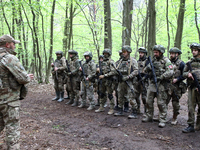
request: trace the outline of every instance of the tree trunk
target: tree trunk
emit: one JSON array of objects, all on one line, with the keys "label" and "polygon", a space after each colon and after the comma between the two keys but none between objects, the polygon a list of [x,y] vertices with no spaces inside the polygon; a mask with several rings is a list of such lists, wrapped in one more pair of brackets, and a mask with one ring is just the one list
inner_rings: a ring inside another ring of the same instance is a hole
[{"label": "tree trunk", "polygon": [[156,31],[155,33],[156,27],[156,17],[155,4],[155,0],[149,0],[148,6],[149,10],[148,8],[149,13],[148,11],[149,19],[148,18],[149,22],[149,26],[148,39],[148,54],[149,56],[153,56],[153,47],[156,43]]},{"label": "tree trunk", "polygon": [[130,47],[131,43],[131,35],[132,19],[133,4],[133,0],[124,0],[123,3],[123,18],[122,25],[124,29],[122,31],[122,46],[127,45],[129,45]]},{"label": "tree trunk", "polygon": [[168,13],[168,0],[166,2],[166,15],[167,29],[168,42],[167,51],[167,56],[169,59],[169,52],[170,44],[170,40],[169,27]]},{"label": "tree trunk", "polygon": [[54,24],[53,26],[54,20],[55,6],[55,4],[56,0],[53,0],[52,10],[51,14],[50,29],[50,46],[49,55],[48,66],[48,70],[46,71],[46,75],[45,82],[48,83],[49,83],[49,79],[51,66],[52,58],[53,44],[53,28]]},{"label": "tree trunk", "polygon": [[110,4],[110,0],[104,0],[104,49],[107,48],[109,48],[112,52],[112,38],[111,23],[111,13]]},{"label": "tree trunk", "polygon": [[0,1],[1,3],[1,5],[4,19],[8,28],[10,36],[11,35],[12,35],[11,29],[5,14],[4,8],[2,0]]},{"label": "tree trunk", "polygon": [[196,0],[194,0],[194,4],[195,16],[195,22],[198,34],[199,42],[200,44],[200,31],[198,25],[198,20],[197,13],[196,4]]},{"label": "tree trunk", "polygon": [[177,26],[176,34],[175,38],[174,47],[176,47],[180,49],[181,49],[182,34],[183,30],[184,12],[185,14],[185,0],[180,0],[179,15],[178,13]]}]

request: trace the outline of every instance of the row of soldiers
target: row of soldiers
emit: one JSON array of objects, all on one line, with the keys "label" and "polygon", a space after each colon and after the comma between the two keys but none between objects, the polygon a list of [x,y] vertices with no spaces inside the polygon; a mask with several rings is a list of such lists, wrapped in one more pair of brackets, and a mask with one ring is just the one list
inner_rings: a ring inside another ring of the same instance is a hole
[{"label": "row of soldiers", "polygon": [[[137,61],[133,58],[130,55],[132,51],[131,47],[127,45],[123,46],[119,53],[120,59],[115,63],[111,58],[112,53],[110,49],[104,49],[103,55],[99,57],[99,63],[97,66],[92,59],[92,52],[85,52],[84,55],[85,61],[79,61],[78,52],[74,50],[69,50],[69,56],[70,58],[69,63],[63,56],[62,51],[56,52],[57,58],[53,64],[52,62],[52,71],[56,96],[53,100],[63,101],[64,97],[64,85],[66,82],[66,91],[68,91],[70,100],[65,104],[73,104],[70,106],[77,106],[81,108],[86,107],[87,97],[90,104],[87,110],[92,110],[95,108],[94,89],[95,81],[97,81],[97,91],[99,99],[100,107],[95,111],[96,113],[105,111],[104,106],[108,98],[110,102],[110,108],[108,112],[109,115],[120,116],[124,115],[124,111],[129,111],[129,103],[131,106],[131,114],[127,117],[130,119],[136,119],[140,111],[140,96],[144,106],[144,114],[141,122],[152,122],[154,114],[154,99],[157,98],[157,102],[159,113],[159,122],[158,126],[162,128],[165,127],[167,119],[167,110],[170,100],[172,101],[173,111],[173,116],[171,124],[177,124],[177,117],[179,113],[180,106],[179,101],[182,95],[188,90],[188,126],[182,132],[186,133],[195,131],[194,125],[195,123],[195,116],[194,116],[196,104],[199,104],[200,100],[199,94],[200,90],[199,86],[200,76],[200,44],[194,43],[189,46],[194,57],[186,64],[178,57],[182,54],[181,50],[175,47],[170,49],[170,59],[164,57],[165,49],[162,45],[155,45],[153,48],[154,55],[152,61],[150,56],[147,58],[147,51],[144,47],[138,48],[139,56],[139,60]],[[200,109],[198,109],[196,125],[196,130],[200,130]],[[116,99],[116,104],[113,95],[113,91],[115,91]],[[78,106],[79,99],[81,95],[81,104]],[[187,84],[183,81],[187,77]],[[80,88],[81,89],[80,96],[79,94]]]}]

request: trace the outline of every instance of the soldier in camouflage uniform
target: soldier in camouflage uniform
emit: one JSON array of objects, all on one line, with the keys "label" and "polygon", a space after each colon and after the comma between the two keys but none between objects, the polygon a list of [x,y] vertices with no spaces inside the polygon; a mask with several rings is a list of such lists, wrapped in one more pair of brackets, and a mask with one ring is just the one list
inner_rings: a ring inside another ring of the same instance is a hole
[{"label": "soldier in camouflage uniform", "polygon": [[137,61],[138,63],[138,73],[137,78],[135,78],[136,81],[134,83],[135,93],[135,97],[137,102],[138,108],[138,113],[140,113],[140,94],[141,96],[144,107],[144,115],[146,112],[146,98],[148,83],[148,74],[143,73],[143,69],[149,64],[149,62],[146,56],[147,55],[147,51],[144,47],[140,47],[138,50],[139,54],[139,60]]},{"label": "soldier in camouflage uniform", "polygon": [[183,74],[183,77],[187,78],[188,90],[188,122],[187,120],[188,125],[189,126],[182,130],[183,133],[195,132],[194,126],[195,122],[195,111],[196,105],[198,105],[198,109],[196,121],[196,130],[200,130],[200,94],[196,86],[194,85],[197,83],[194,83],[194,78],[192,74],[192,73],[196,74],[197,79],[200,84],[200,44],[194,43],[190,45],[190,48],[193,55],[193,59],[192,57],[191,60],[187,61],[191,63],[192,71],[193,72],[189,71],[189,69],[187,63],[186,63]]},{"label": "soldier in camouflage uniform", "polygon": [[91,52],[85,52],[84,55],[86,61],[82,64],[83,70],[82,70],[81,66],[79,70],[82,71],[84,70],[85,77],[84,75],[82,82],[82,86],[81,90],[82,88],[81,95],[82,101],[80,106],[77,107],[82,108],[86,106],[86,98],[88,97],[89,102],[90,100],[90,106],[86,109],[89,110],[93,110],[95,105],[94,99],[94,95],[93,84],[95,79],[96,71],[96,65],[92,59],[93,56]]},{"label": "soldier in camouflage uniform", "polygon": [[179,114],[180,105],[179,104],[179,100],[181,97],[186,91],[186,85],[183,81],[184,79],[182,75],[183,75],[183,70],[185,66],[185,64],[178,56],[182,54],[181,50],[180,50],[176,47],[174,47],[169,50],[170,55],[170,60],[172,63],[174,67],[174,74],[171,83],[170,88],[168,94],[167,106],[170,101],[172,98],[173,114],[173,118],[171,123],[172,125],[176,125],[177,123],[177,117]]},{"label": "soldier in camouflage uniform", "polygon": [[100,86],[101,97],[100,100],[100,106],[98,110],[95,110],[95,112],[103,112],[104,110],[105,99],[106,93],[107,92],[109,100],[110,100],[110,109],[108,113],[110,115],[114,113],[114,100],[113,95],[112,80],[113,80],[112,78],[115,73],[115,69],[113,68],[112,64],[114,64],[114,62],[111,58],[111,50],[109,49],[104,49],[103,54],[104,55],[103,62],[101,62],[102,75],[98,76],[100,77],[98,78],[102,80],[102,84]]},{"label": "soldier in camouflage uniform", "polygon": [[21,41],[14,40],[14,38],[9,35],[4,35],[0,37],[0,133],[5,127],[6,129],[6,135],[7,149],[10,150],[20,150],[20,146],[19,142],[20,136],[20,120],[19,122],[20,114],[19,116],[20,110],[20,103],[19,99],[20,94],[20,90],[23,85],[28,83],[32,78],[33,80],[33,75],[31,74],[27,74],[27,73],[22,65],[18,59],[15,55],[18,54],[14,51],[15,49],[15,44],[19,43]]},{"label": "soldier in camouflage uniform", "polygon": [[[137,62],[134,58],[130,57],[130,54],[132,51],[131,47],[128,45],[126,45],[122,47],[122,51],[123,59],[122,58],[116,67],[121,73],[123,76],[122,81],[119,82],[117,91],[118,89],[119,107],[119,111],[113,115],[118,116],[122,116],[123,114],[123,107],[125,102],[130,102],[130,103],[132,107],[132,113],[127,117],[130,119],[136,119],[137,117],[137,103],[134,97],[134,95],[131,91],[132,88],[133,90],[133,78],[137,76],[138,74],[138,66]],[[128,82],[129,86],[127,85]],[[127,80],[127,83],[126,82]]]},{"label": "soldier in camouflage uniform", "polygon": [[[152,74],[150,74],[150,80],[149,85],[147,91],[147,107],[146,114],[142,120],[142,122],[151,122],[153,118],[154,108],[154,99],[156,96],[159,112],[159,124],[158,126],[162,128],[165,127],[166,120],[167,114],[167,103],[166,105],[167,97],[167,93],[169,81],[172,78],[173,74],[173,66],[171,62],[168,58],[163,56],[165,49],[162,45],[155,45],[153,48],[154,56],[152,61],[157,79],[158,80],[157,84],[158,86],[158,95],[157,93],[155,83],[154,83]],[[152,73],[150,63],[148,66],[144,68],[144,73]]]},{"label": "soldier in camouflage uniform", "polygon": [[78,52],[74,50],[70,50],[68,51],[70,58],[68,72],[67,74],[69,78],[67,85],[68,89],[69,87],[70,97],[70,101],[65,104],[69,105],[67,104],[73,104],[70,106],[78,106],[79,97],[80,83],[80,76],[79,71],[80,65],[79,63]]},{"label": "soldier in camouflage uniform", "polygon": [[63,53],[62,51],[58,51],[55,53],[57,56],[57,58],[54,63],[51,64],[52,68],[52,73],[54,81],[54,88],[56,93],[56,97],[53,99],[51,100],[55,101],[53,100],[58,100],[58,102],[62,102],[64,99],[64,80],[65,76],[66,64],[66,60],[64,56],[63,58]]}]

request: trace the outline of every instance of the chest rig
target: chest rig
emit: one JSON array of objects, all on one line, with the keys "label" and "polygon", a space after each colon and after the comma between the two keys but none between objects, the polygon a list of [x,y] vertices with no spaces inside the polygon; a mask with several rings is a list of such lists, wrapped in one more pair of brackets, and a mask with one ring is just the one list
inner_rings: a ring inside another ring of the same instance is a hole
[{"label": "chest rig", "polygon": [[145,66],[147,59],[143,59],[145,60],[140,60],[136,61],[138,62],[138,68],[141,73],[145,67]]},{"label": "chest rig", "polygon": [[161,76],[166,70],[166,66],[165,65],[166,63],[164,59],[166,57],[162,57],[164,58],[158,59],[154,58],[152,61],[155,71],[156,76]]},{"label": "chest rig", "polygon": [[122,74],[123,75],[130,75],[131,71],[132,66],[131,68],[132,60],[132,58],[131,58],[127,60],[121,60],[118,65],[117,67],[118,69]]},{"label": "chest rig", "polygon": [[86,61],[83,65],[83,68],[87,77],[89,75],[92,73],[92,69],[91,64],[92,66],[92,61],[89,61],[87,64]]},{"label": "chest rig", "polygon": [[181,62],[183,61],[179,59],[174,62],[172,61],[173,66],[174,70],[174,76],[173,74],[174,78],[180,77],[179,76],[181,75],[181,71],[179,70]]},{"label": "chest rig", "polygon": [[111,71],[110,64],[110,59],[106,59],[108,60],[103,60],[101,63],[101,67],[103,74],[106,74],[110,72]]},{"label": "chest rig", "polygon": [[196,74],[198,81],[200,81],[200,59],[192,59],[191,64],[191,66],[193,70],[192,72]]}]

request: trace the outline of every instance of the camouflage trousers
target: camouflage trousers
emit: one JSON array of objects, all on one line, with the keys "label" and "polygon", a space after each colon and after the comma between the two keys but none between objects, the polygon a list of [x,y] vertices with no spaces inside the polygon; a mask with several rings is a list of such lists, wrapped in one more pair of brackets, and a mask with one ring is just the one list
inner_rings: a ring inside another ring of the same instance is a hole
[{"label": "camouflage trousers", "polygon": [[140,100],[140,94],[141,96],[141,100],[142,98],[143,105],[146,105],[147,92],[147,88],[145,87],[149,87],[148,86],[146,83],[144,88],[141,84],[136,84],[138,85],[133,87],[135,87],[134,90],[135,93],[134,96],[136,100],[138,107],[139,110],[140,108],[141,103]]},{"label": "camouflage trousers", "polygon": [[[130,88],[129,88],[125,82],[119,82],[117,92],[118,90],[118,98],[119,104],[119,108],[123,108],[125,102],[130,102],[130,103],[132,107],[132,109],[138,110],[137,109],[137,103],[135,97],[134,99],[134,94],[132,93]],[[133,86],[132,82],[130,81],[128,81],[128,83],[132,89],[134,89]]]},{"label": "camouflage trousers", "polygon": [[79,98],[80,82],[81,81],[77,81],[76,77],[74,77],[72,78],[70,80],[70,77],[67,81],[66,90],[68,90],[70,94],[70,99],[72,100],[76,100],[74,101],[78,102]]},{"label": "camouflage trousers", "polygon": [[19,117],[20,119],[19,110],[19,106],[10,106],[9,103],[7,104],[1,104],[0,107],[0,131],[2,131],[5,127],[6,131],[6,139],[8,150],[19,150],[20,148],[19,140],[20,138],[20,124]]},{"label": "camouflage trousers", "polygon": [[196,89],[197,88],[192,88],[192,90],[189,86],[188,91],[188,103],[187,101],[188,105],[188,119],[187,123],[191,125],[194,125],[195,121],[195,110],[197,104],[198,106],[196,126],[200,126],[200,95]]},{"label": "camouflage trousers", "polygon": [[94,98],[94,92],[93,83],[92,82],[88,82],[88,84],[87,86],[83,80],[81,88],[81,97],[82,99],[81,103],[85,105],[86,103],[87,96],[89,101],[90,101],[90,105],[94,105],[93,106],[95,105]]},{"label": "camouflage trousers", "polygon": [[182,92],[180,88],[173,86],[175,87],[174,90],[173,88],[170,89],[173,89],[172,92],[171,90],[169,90],[168,95],[167,102],[167,106],[169,104],[170,100],[172,100],[173,112],[174,117],[175,116],[179,115],[180,106],[179,101],[182,95]]},{"label": "camouflage trousers", "polygon": [[159,111],[159,122],[166,123],[167,111],[167,103],[166,105],[167,97],[167,90],[166,90],[164,85],[162,84],[158,84],[158,89],[159,91],[158,96],[156,92],[155,86],[154,84],[150,84],[148,87],[147,92],[147,105],[146,112],[147,110],[146,114],[148,118],[153,119],[154,109],[154,99],[157,98],[157,103]]},{"label": "camouflage trousers", "polygon": [[[114,107],[114,99],[113,94],[112,81],[107,79],[102,79],[102,85],[100,85],[100,94],[101,92],[100,96],[101,94],[100,101],[100,105],[104,105],[106,103],[107,97],[108,95],[108,97],[110,101],[110,108],[113,109]],[[107,92],[107,95],[106,94]]]},{"label": "camouflage trousers", "polygon": [[62,76],[58,76],[58,79],[55,78],[54,81],[54,88],[55,90],[60,92],[64,92],[64,81]]}]

